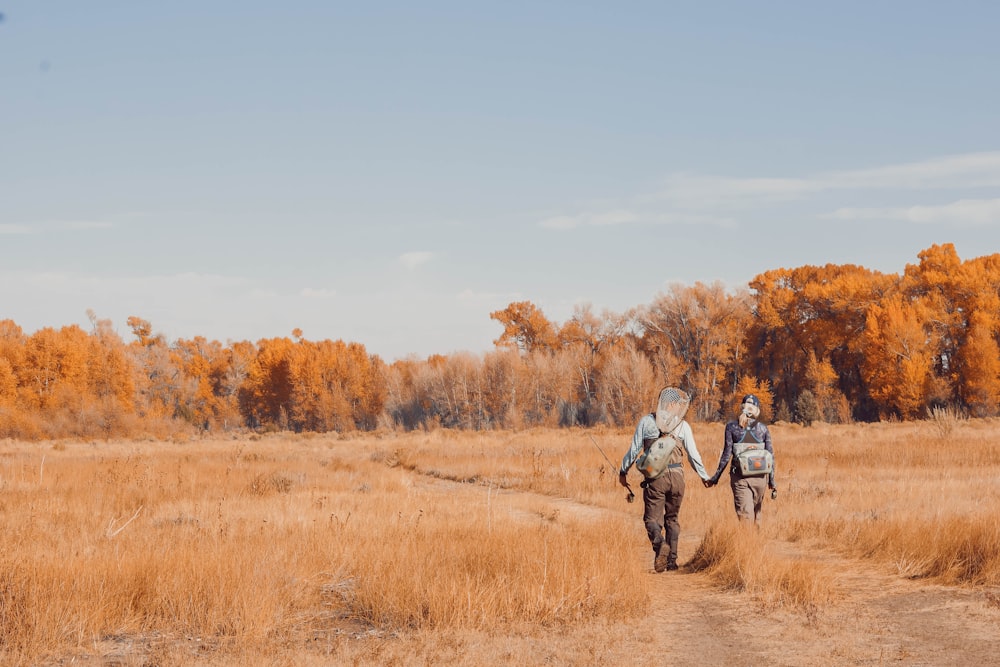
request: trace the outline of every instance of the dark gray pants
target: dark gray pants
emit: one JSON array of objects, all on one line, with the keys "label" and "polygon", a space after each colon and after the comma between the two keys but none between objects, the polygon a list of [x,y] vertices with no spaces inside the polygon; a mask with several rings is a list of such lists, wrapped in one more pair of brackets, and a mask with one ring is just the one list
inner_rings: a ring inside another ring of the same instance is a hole
[{"label": "dark gray pants", "polygon": [[685,490],[684,470],[678,468],[669,468],[654,480],[647,482],[643,491],[644,509],[643,519],[654,554],[659,554],[663,546],[669,549],[668,564],[676,564],[679,533],[680,529],[678,517]]}]

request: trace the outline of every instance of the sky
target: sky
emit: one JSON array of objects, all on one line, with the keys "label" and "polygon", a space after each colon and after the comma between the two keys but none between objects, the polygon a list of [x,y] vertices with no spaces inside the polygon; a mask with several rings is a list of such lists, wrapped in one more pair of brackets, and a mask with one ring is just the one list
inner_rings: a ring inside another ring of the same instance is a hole
[{"label": "sky", "polygon": [[898,275],[933,244],[952,243],[963,260],[1000,251],[1000,3],[981,1],[702,2],[428,1],[173,2],[0,0],[0,319],[11,319],[27,333],[105,319],[128,341],[127,317],[138,315],[169,340],[203,337],[223,343],[289,336],[357,342],[385,360],[490,351],[503,329],[489,314],[526,299],[559,324],[581,307],[616,313],[651,303],[674,284],[721,283],[735,291],[766,270],[847,263]]}]

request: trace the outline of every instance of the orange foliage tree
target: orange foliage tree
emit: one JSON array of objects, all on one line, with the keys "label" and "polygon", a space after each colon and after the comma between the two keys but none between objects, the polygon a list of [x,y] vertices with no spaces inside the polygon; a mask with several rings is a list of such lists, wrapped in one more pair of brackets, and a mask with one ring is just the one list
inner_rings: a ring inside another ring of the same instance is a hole
[{"label": "orange foliage tree", "polygon": [[556,348],[558,340],[554,326],[534,304],[528,301],[510,303],[505,309],[491,313],[490,318],[499,322],[505,328],[501,335],[493,344],[499,347],[512,346],[526,353],[534,351],[551,351]]},{"label": "orange foliage tree", "polygon": [[350,431],[358,428],[373,429],[383,408],[386,394],[381,361],[376,357],[369,356],[361,344],[327,340],[317,343],[300,339],[296,344],[287,338],[274,338],[258,341],[256,355],[247,366],[245,378],[239,390],[239,405],[249,425],[281,430]]},{"label": "orange foliage tree", "polygon": [[962,262],[951,243],[929,247],[900,275],[887,275],[852,265],[778,269],[757,275],[748,290],[726,291],[721,284],[673,285],[650,304],[621,313],[595,314],[589,305],[578,306],[563,325],[551,321],[530,301],[515,302],[489,315],[504,328],[491,351],[479,356],[467,353],[397,361],[388,367],[358,343],[306,340],[297,328],[290,337],[222,344],[199,337],[169,342],[146,320],[133,315],[126,321],[134,339],[124,344],[108,322],[90,314],[91,332],[77,327],[43,328],[28,336],[11,320],[0,321],[0,436],[26,438],[168,433],[180,429],[354,430],[391,426],[406,428],[447,427],[477,429],[608,424],[630,427],[665,384],[680,386],[694,395],[691,419],[724,419],[745,392],[758,394],[765,414],[777,419],[842,421],[895,417],[918,419],[930,406],[953,405],[975,416],[996,416],[1000,402],[1000,253]]},{"label": "orange foliage tree", "polygon": [[936,334],[935,377],[939,389],[933,398],[936,403],[949,402],[969,409],[975,414],[984,416],[995,414],[1000,400],[1000,380],[996,363],[1000,314],[1000,255],[991,255],[962,262],[952,244],[933,245],[918,254],[919,264],[907,266],[902,283],[904,293],[925,303]]},{"label": "orange foliage tree", "polygon": [[869,309],[863,338],[865,353],[862,369],[862,374],[872,398],[883,412],[893,412],[905,418],[915,418],[927,407],[934,385],[933,381],[934,359],[937,353],[930,313],[921,301],[911,301],[899,294],[878,304],[873,304]]},{"label": "orange foliage tree", "polygon": [[[837,388],[854,407],[855,416],[864,419],[878,414],[860,372],[864,354],[861,337],[866,323],[868,307],[877,303],[893,288],[896,278],[853,265],[827,265],[772,270],[756,276],[750,284],[753,295],[754,321],[747,338],[753,360],[753,375],[769,380],[779,405],[794,406],[800,393],[809,390],[829,375],[823,369],[814,368],[810,377],[808,363],[829,363],[838,378]],[[836,414],[836,410],[826,410],[827,415]],[[830,396],[838,403],[836,394]]]},{"label": "orange foliage tree", "polygon": [[962,400],[973,416],[990,417],[997,414],[1000,403],[1000,348],[996,340],[997,326],[996,319],[985,312],[974,312],[969,319],[969,329],[962,351],[962,367],[960,389]]}]

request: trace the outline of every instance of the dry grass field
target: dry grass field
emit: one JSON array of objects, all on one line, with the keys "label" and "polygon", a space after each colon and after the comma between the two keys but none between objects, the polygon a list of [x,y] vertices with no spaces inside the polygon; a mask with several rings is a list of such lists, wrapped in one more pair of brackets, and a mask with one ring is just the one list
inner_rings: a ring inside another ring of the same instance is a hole
[{"label": "dry grass field", "polygon": [[[641,501],[630,504],[595,442],[617,463],[632,433],[597,429],[478,433],[441,431],[400,434],[255,436],[224,440],[0,443],[0,665],[519,665],[995,665],[1000,643],[1000,422],[939,416],[922,422],[836,426],[773,425],[780,497],[767,503],[761,531],[737,526],[727,479],[707,490],[687,467],[688,492],[681,513],[681,571],[655,575],[641,520]],[[693,424],[706,467],[713,471],[721,448],[721,424]]]}]

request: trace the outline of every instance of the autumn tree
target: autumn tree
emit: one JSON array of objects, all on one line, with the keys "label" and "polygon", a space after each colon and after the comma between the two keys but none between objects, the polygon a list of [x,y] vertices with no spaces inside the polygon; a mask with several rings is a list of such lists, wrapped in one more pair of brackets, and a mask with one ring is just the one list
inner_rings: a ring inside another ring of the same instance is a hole
[{"label": "autumn tree", "polygon": [[250,427],[266,426],[278,430],[287,430],[289,426],[288,417],[293,389],[292,372],[292,341],[287,338],[273,338],[257,341],[257,354],[248,366],[247,375],[238,397],[241,412]]},{"label": "autumn tree", "polygon": [[136,394],[134,381],[135,374],[131,359],[121,338],[114,330],[110,320],[97,318],[92,311],[87,312],[93,328],[87,342],[87,380],[86,419],[81,413],[81,421],[89,420],[104,437],[127,434],[131,428],[131,416],[135,411]]},{"label": "autumn tree", "polygon": [[807,357],[804,371],[803,388],[811,391],[815,398],[818,410],[823,420],[829,423],[849,423],[851,419],[850,407],[845,396],[838,388],[838,375],[832,364],[826,358],[819,358],[814,350],[809,350]]},{"label": "autumn tree", "polygon": [[85,395],[87,389],[88,371],[87,367],[88,351],[87,334],[78,325],[70,325],[57,330],[48,326],[39,330],[27,338],[24,359],[25,365],[23,377],[27,377],[33,399],[38,409],[48,409],[78,405],[80,397]]},{"label": "autumn tree", "polygon": [[380,360],[368,354],[361,344],[326,340],[314,342],[303,339],[300,330],[296,336],[299,340],[288,348],[287,368],[289,392],[283,408],[288,427],[300,432],[304,430],[324,432],[334,430],[341,432],[374,428],[385,402],[385,382]]},{"label": "autumn tree", "polygon": [[219,342],[199,336],[189,340],[179,339],[170,347],[170,356],[182,379],[176,388],[178,403],[176,414],[198,428],[205,429],[217,427],[227,429],[239,424],[239,409],[236,391],[232,379],[234,371],[232,366],[234,358],[232,347],[226,348]]},{"label": "autumn tree", "polygon": [[407,358],[396,361],[389,365],[385,373],[386,403],[385,407],[388,417],[394,425],[410,430],[417,428],[424,423],[427,413],[427,404],[423,397],[418,395],[416,388],[416,378],[422,363],[418,358]]},{"label": "autumn tree", "polygon": [[673,285],[637,316],[642,328],[643,347],[653,360],[674,360],[676,365],[659,369],[668,384],[674,384],[694,395],[693,408],[698,419],[714,419],[719,417],[725,397],[730,396],[738,380],[745,353],[744,340],[751,316],[749,297],[745,291],[729,293],[720,281],[709,285],[698,282],[693,286]]},{"label": "autumn tree", "polygon": [[11,320],[0,320],[0,437],[12,437],[20,435],[25,423],[29,418],[18,406],[19,385],[18,370],[24,366],[22,361],[25,337],[20,327]]},{"label": "autumn tree", "polygon": [[126,351],[133,369],[134,384],[136,393],[135,402],[138,415],[149,423],[173,419],[181,405],[179,399],[184,378],[169,344],[163,334],[152,334],[152,326],[146,320],[133,316],[128,321],[136,340],[130,343]]},{"label": "autumn tree", "polygon": [[768,271],[755,277],[750,284],[753,295],[754,320],[747,339],[752,355],[752,372],[755,376],[768,379],[779,402],[791,405],[815,377],[806,379],[811,352],[817,361],[830,364],[838,379],[837,387],[854,407],[855,412],[862,418],[877,416],[860,370],[863,362],[862,336],[869,306],[880,302],[895,286],[897,278],[857,266],[828,264],[822,267],[812,266]]},{"label": "autumn tree", "polygon": [[907,266],[902,283],[902,290],[913,299],[919,299],[928,310],[928,317],[935,333],[934,376],[940,388],[936,393],[935,402],[952,402],[963,405],[978,414],[989,413],[997,403],[993,364],[1000,318],[1000,255],[991,255],[963,262],[958,256],[952,243],[932,246],[918,254],[919,263]]},{"label": "autumn tree", "polygon": [[8,319],[0,321],[0,404],[11,406],[16,402],[19,389],[21,382],[18,375],[19,370],[24,369],[24,358],[26,337],[21,328],[13,321]]},{"label": "autumn tree", "polygon": [[601,367],[610,353],[619,346],[629,333],[629,317],[606,310],[599,315],[594,313],[590,304],[578,304],[574,309],[573,315],[558,329],[559,353],[574,368],[575,384],[573,394],[564,405],[561,422],[565,425],[593,425],[605,419],[607,413],[597,398],[597,380]]},{"label": "autumn tree", "polygon": [[136,338],[140,346],[146,346],[154,342],[152,326],[150,322],[137,316],[128,316],[127,323],[132,333]]},{"label": "autumn tree", "polygon": [[612,424],[622,427],[634,424],[642,414],[654,410],[659,391],[662,387],[658,379],[653,365],[647,356],[641,352],[633,341],[628,340],[607,350],[604,354],[597,379],[597,396],[604,413]]},{"label": "autumn tree", "polygon": [[484,393],[483,397],[484,427],[497,427],[516,428],[524,425],[524,411],[522,405],[528,391],[522,384],[521,357],[516,350],[508,348],[494,351],[486,354],[482,360]]},{"label": "autumn tree", "polygon": [[900,294],[870,306],[863,337],[865,354],[861,372],[872,398],[884,413],[894,413],[909,419],[921,415],[930,402],[933,385],[934,356],[937,352],[930,312],[921,301],[908,299]]},{"label": "autumn tree", "polygon": [[996,337],[996,320],[988,313],[979,311],[971,314],[969,320],[969,329],[962,351],[962,368],[960,390],[963,401],[973,416],[982,417],[991,417],[997,414],[1000,403],[1000,349]]},{"label": "autumn tree", "polygon": [[795,400],[795,417],[796,421],[806,426],[810,426],[815,422],[821,420],[821,415],[818,404],[813,394],[810,390],[804,389]]},{"label": "autumn tree", "polygon": [[499,338],[494,341],[496,347],[514,347],[525,353],[536,351],[553,351],[558,343],[555,327],[534,304],[528,301],[510,303],[505,309],[490,313],[490,318],[500,323],[505,328]]}]

